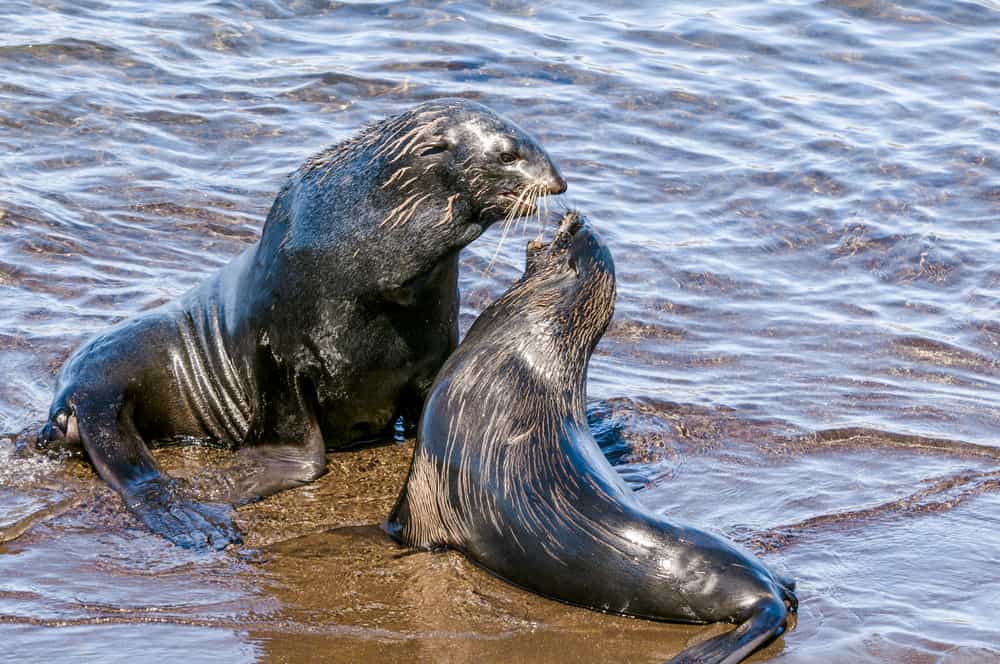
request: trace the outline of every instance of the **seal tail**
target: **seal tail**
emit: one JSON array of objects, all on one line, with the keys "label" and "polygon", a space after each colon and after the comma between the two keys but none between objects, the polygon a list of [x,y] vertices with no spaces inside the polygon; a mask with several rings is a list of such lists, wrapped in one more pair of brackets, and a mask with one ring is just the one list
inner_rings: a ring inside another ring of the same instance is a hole
[{"label": "seal tail", "polygon": [[734,629],[726,633],[707,640],[682,652],[667,664],[736,664],[784,632],[786,625],[788,610],[784,602],[773,596],[759,601],[751,607],[749,617]]}]

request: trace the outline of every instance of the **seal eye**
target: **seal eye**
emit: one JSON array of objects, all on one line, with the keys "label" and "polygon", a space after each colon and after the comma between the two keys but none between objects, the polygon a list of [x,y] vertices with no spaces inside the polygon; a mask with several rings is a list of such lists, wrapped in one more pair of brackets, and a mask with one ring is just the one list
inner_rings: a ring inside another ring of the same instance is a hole
[{"label": "seal eye", "polygon": [[512,164],[518,160],[518,156],[516,153],[512,152],[505,151],[500,153],[499,158],[500,162],[504,164]]}]

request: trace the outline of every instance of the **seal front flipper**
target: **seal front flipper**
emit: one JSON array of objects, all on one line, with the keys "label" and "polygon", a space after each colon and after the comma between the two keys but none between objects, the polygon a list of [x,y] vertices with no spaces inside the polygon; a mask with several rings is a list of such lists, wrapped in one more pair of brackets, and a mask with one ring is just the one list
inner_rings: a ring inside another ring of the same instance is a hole
[{"label": "seal front flipper", "polygon": [[151,454],[134,425],[131,406],[119,393],[108,390],[79,397],[73,409],[76,429],[92,463],[100,476],[121,494],[127,508],[151,530],[181,547],[222,549],[231,543],[240,543],[242,539],[232,522],[232,509],[226,505],[199,504],[183,496],[176,481],[160,472]]},{"label": "seal front flipper", "polygon": [[226,504],[201,503],[188,499],[181,493],[176,480],[162,475],[132,486],[123,496],[127,506],[149,529],[181,547],[198,549],[209,548],[220,550],[232,543],[242,543],[242,538],[232,521],[232,508]]},{"label": "seal front flipper", "polygon": [[766,597],[751,606],[748,617],[733,630],[705,641],[684,651],[669,661],[668,664],[735,664],[743,660],[756,650],[782,634],[785,630],[788,611],[784,602],[775,597]]}]

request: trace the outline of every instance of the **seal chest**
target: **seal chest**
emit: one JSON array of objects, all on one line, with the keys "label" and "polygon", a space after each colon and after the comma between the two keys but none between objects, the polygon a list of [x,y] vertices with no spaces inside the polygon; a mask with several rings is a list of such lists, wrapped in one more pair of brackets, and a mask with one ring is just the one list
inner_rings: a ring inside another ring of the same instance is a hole
[{"label": "seal chest", "polygon": [[615,292],[614,266],[610,252],[593,229],[574,212],[565,215],[551,244],[530,243],[524,275],[481,315],[439,373],[423,411],[411,472],[387,524],[390,534],[405,544],[424,548],[453,547],[508,581],[552,598],[598,610],[659,620],[696,623],[741,622],[739,627],[680,654],[679,661],[737,662],[783,631],[788,611],[797,607],[793,583],[771,572],[759,560],[711,534],[673,524],[644,508],[603,456],[587,425],[585,413],[586,370],[592,352],[612,317]]}]

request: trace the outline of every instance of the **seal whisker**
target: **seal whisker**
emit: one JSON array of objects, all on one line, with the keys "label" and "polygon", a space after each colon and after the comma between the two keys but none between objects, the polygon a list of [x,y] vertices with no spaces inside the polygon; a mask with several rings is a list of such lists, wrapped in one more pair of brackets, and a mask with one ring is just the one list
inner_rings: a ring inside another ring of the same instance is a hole
[{"label": "seal whisker", "polygon": [[548,218],[549,214],[548,209],[548,197],[543,196],[541,199],[542,203],[536,210],[536,220],[537,220],[539,229],[544,229],[544,219]]},{"label": "seal whisker", "polygon": [[501,237],[493,254],[486,268],[482,274],[485,275],[489,273],[493,266],[498,256],[512,224],[514,217],[508,215],[508,217],[504,220],[501,233]]},{"label": "seal whisker", "polygon": [[[542,224],[542,214],[541,209],[538,204],[539,200],[545,201],[545,196],[541,195],[545,189],[544,185],[536,184],[531,199],[531,205],[535,210],[535,218],[538,219],[538,223]],[[524,231],[528,231],[528,217],[525,215],[523,229],[521,232],[521,237],[524,237]]]},{"label": "seal whisker", "polygon": [[522,228],[527,222],[527,218],[530,212],[535,205],[535,201],[540,190],[537,184],[531,184],[527,189],[525,200],[522,207]]},{"label": "seal whisker", "polygon": [[550,215],[549,210],[549,197],[542,197],[542,203],[544,207],[544,212],[539,214],[538,219],[538,233],[537,237],[540,241],[544,237],[545,223],[545,219],[548,219]]},{"label": "seal whisker", "polygon": [[533,216],[539,219],[540,209],[538,201],[541,197],[543,187],[537,183],[532,185],[532,194],[528,204],[528,210],[534,210],[534,215],[528,214],[525,215],[522,221],[521,228],[521,237],[523,238],[528,228],[530,219]]},{"label": "seal whisker", "polygon": [[492,268],[502,248],[504,242],[511,228],[516,224],[516,219],[529,208],[525,207],[527,201],[536,185],[529,185],[524,188],[520,194],[510,205],[503,221],[501,236],[496,249],[483,274],[487,274]]},{"label": "seal whisker", "polygon": [[[538,183],[533,183],[527,187],[527,195],[524,207],[526,212],[534,207],[536,212],[538,208],[536,202],[541,192],[541,187]],[[528,214],[524,214],[521,218],[520,226],[522,239],[527,226],[528,222]]]},{"label": "seal whisker", "polygon": [[517,198],[512,203],[508,210],[506,221],[510,221],[518,217],[518,213],[525,198],[530,189],[530,185],[529,187],[525,187]]}]

